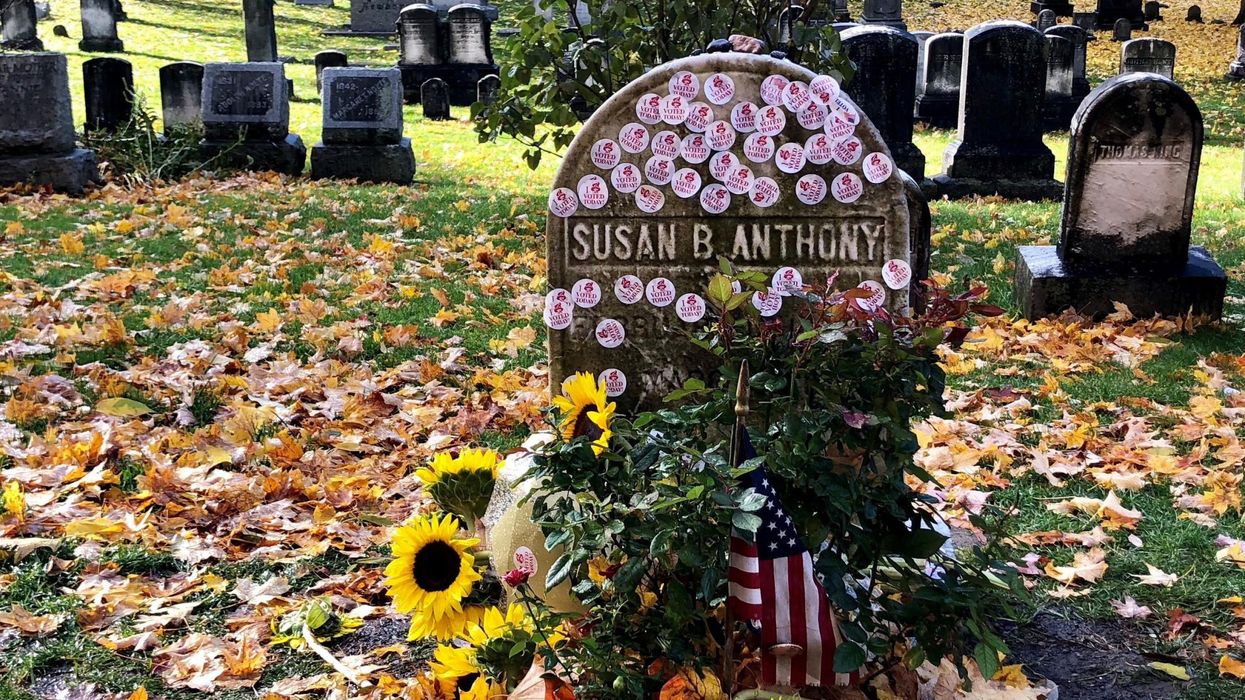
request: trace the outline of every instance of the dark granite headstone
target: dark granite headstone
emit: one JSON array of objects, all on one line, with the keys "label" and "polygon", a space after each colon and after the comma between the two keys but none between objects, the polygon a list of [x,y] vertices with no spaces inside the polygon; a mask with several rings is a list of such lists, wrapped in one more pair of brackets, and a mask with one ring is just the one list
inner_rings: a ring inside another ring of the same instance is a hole
[{"label": "dark granite headstone", "polygon": [[1245,80],[1245,26],[1242,27],[1238,35],[1235,58],[1230,64],[1226,77],[1230,80],[1236,81]]},{"label": "dark granite headstone", "polygon": [[850,29],[862,26],[860,23],[847,21],[849,22],[836,22],[831,24],[831,27],[840,34]]},{"label": "dark granite headstone", "polygon": [[445,82],[439,78],[431,78],[421,86],[421,102],[424,118],[429,120],[436,121],[451,120],[451,114],[448,88]]},{"label": "dark granite headstone", "polygon": [[133,69],[129,61],[120,58],[103,57],[87,60],[82,67],[84,86],[86,115],[85,132],[115,131],[129,122],[132,118],[134,101],[134,90]]},{"label": "dark granite headstone", "polygon": [[351,0],[351,32],[362,33],[391,34],[396,30],[396,24],[400,11],[407,3],[402,0]]},{"label": "dark granite headstone", "polygon": [[944,154],[945,173],[934,179],[940,192],[952,197],[997,194],[1007,197],[1038,199],[1058,197],[1062,187],[1054,179],[1055,157],[1043,141],[1042,115],[1046,80],[1047,48],[1045,36],[1029,25],[1014,21],[994,21],[974,27],[966,33],[958,138],[948,146]]},{"label": "dark granite headstone", "polygon": [[1128,20],[1132,29],[1147,29],[1142,6],[1144,0],[1098,0],[1097,11],[1097,29],[1114,29],[1118,20],[1123,19]]},{"label": "dark granite headstone", "polygon": [[129,18],[122,4],[122,0],[109,0],[113,3],[114,15],[119,23],[120,22],[129,21]]},{"label": "dark granite headstone", "polygon": [[452,64],[465,65],[493,65],[493,58],[491,48],[491,22],[479,5],[462,4],[454,7],[448,12],[448,62]]},{"label": "dark granite headstone", "polygon": [[1072,24],[1083,29],[1086,33],[1087,41],[1092,41],[1094,38],[1094,33],[1097,28],[1097,12],[1077,12],[1073,14]]},{"label": "dark granite headstone", "polygon": [[124,46],[117,33],[117,24],[116,7],[112,0],[80,0],[81,17],[83,37],[79,44],[80,50],[87,52],[124,52]]},{"label": "dark granite headstone", "polygon": [[1203,248],[1190,248],[1191,226],[1204,131],[1202,116],[1193,99],[1173,81],[1154,74],[1136,73],[1114,77],[1092,92],[1076,115],[1070,140],[1061,234],[1059,246],[1024,246],[1019,249],[1015,297],[1026,318],[1038,318],[1070,308],[1098,318],[1114,311],[1113,301],[1126,304],[1135,316],[1192,314],[1220,318],[1226,286],[1226,275]]},{"label": "dark granite headstone", "polygon": [[902,0],[864,0],[861,24],[882,24],[902,30],[907,30],[903,19]]},{"label": "dark granite headstone", "polygon": [[349,62],[347,54],[338,50],[325,50],[317,53],[314,58],[314,63],[316,71],[316,82],[318,94],[322,91],[322,81],[323,71],[327,68],[347,67]]},{"label": "dark granite headstone", "polygon": [[479,80],[477,84],[477,102],[488,105],[496,103],[501,86],[501,79],[496,75],[488,75]]},{"label": "dark granite headstone", "polygon": [[1088,37],[1083,28],[1073,25],[1059,25],[1046,31],[1047,36],[1058,36],[1067,39],[1072,43],[1074,51],[1073,58],[1073,88],[1072,95],[1075,103],[1067,114],[1068,123],[1076,109],[1085,96],[1089,94],[1091,87],[1088,80],[1087,68]]},{"label": "dark granite headstone", "polygon": [[201,123],[201,105],[204,68],[202,64],[191,62],[175,62],[161,67],[159,73],[164,131],[166,136],[179,127]]},{"label": "dark granite headstone", "polygon": [[405,65],[436,65],[444,62],[440,46],[438,12],[432,5],[418,3],[407,6],[401,11],[398,23],[400,38],[400,56],[399,63]]},{"label": "dark granite headstone", "polygon": [[923,309],[925,305],[925,287],[920,283],[929,278],[931,269],[932,235],[932,216],[928,201],[919,183],[902,170],[897,173],[903,182],[908,206],[909,220],[910,262],[912,270],[912,283],[909,288],[909,305],[915,309]]},{"label": "dark granite headstone", "polygon": [[844,53],[857,67],[855,75],[844,89],[869,117],[882,135],[889,148],[897,166],[919,181],[925,178],[925,157],[912,141],[916,75],[917,42],[912,35],[890,26],[870,26],[866,25],[843,32],[842,39]]},{"label": "dark granite headstone", "polygon": [[1198,5],[1193,5],[1188,8],[1186,16],[1186,22],[1195,23],[1204,23],[1202,8]]},{"label": "dark granite headstone", "polygon": [[1132,29],[1132,23],[1127,19],[1121,18],[1116,21],[1113,30],[1112,41],[1117,42],[1126,42],[1131,39]]},{"label": "dark granite headstone", "polygon": [[11,0],[5,4],[0,2],[0,48],[33,51],[42,51],[44,47],[37,35],[37,20],[35,6],[33,0]]},{"label": "dark granite headstone", "polygon": [[1240,0],[1238,12],[1232,21],[1231,24],[1235,26],[1240,26],[1245,25],[1245,0]]},{"label": "dark granite headstone", "polygon": [[323,72],[323,117],[322,140],[311,149],[312,178],[353,178],[366,181],[410,184],[415,172],[415,162],[410,139],[403,137],[403,99],[401,77],[399,69],[347,68],[330,67]]},{"label": "dark granite headstone", "polygon": [[1036,28],[1040,31],[1044,32],[1057,24],[1057,15],[1053,9],[1044,9],[1039,13],[1036,24]]},{"label": "dark granite headstone", "polygon": [[778,17],[778,36],[777,45],[785,50],[791,44],[793,32],[793,24],[799,21],[805,11],[805,7],[801,4],[791,4],[783,7]]},{"label": "dark granite headstone", "polygon": [[1030,10],[1035,14],[1039,14],[1045,10],[1053,11],[1058,16],[1072,16],[1074,13],[1073,3],[1068,0],[1036,0],[1030,3]]},{"label": "dark granite headstone", "polygon": [[1166,6],[1156,0],[1150,0],[1144,4],[1143,10],[1144,18],[1147,22],[1163,21],[1161,10]]},{"label": "dark granite headstone", "polygon": [[[923,84],[924,76],[923,69],[926,43],[936,33],[927,31],[909,32],[918,41],[918,47],[916,67],[916,78],[914,88],[914,96],[919,96],[923,90]],[[915,116],[915,103],[914,105],[914,118]]]},{"label": "dark granite headstone", "polygon": [[274,10],[275,0],[243,0],[245,39],[248,62],[274,62],[278,60],[278,51]]},{"label": "dark granite headstone", "polygon": [[1144,72],[1158,74],[1169,79],[1174,79],[1174,70],[1176,59],[1176,45],[1166,40],[1150,37],[1126,41],[1121,49],[1120,74]]},{"label": "dark granite headstone", "polygon": [[485,75],[495,75],[500,71],[493,61],[491,43],[492,23],[488,6],[458,3],[440,15],[433,3],[418,3],[404,8],[399,23],[401,38],[399,67],[402,72],[407,103],[419,103],[422,85],[434,77],[444,81],[449,91],[450,104],[468,107],[477,100],[477,85]]},{"label": "dark granite headstone", "polygon": [[923,75],[920,85],[922,92],[916,97],[916,115],[922,121],[939,128],[955,128],[958,123],[963,52],[964,46],[963,34],[955,33],[937,34],[926,42],[925,61],[919,68]]},{"label": "dark granite headstone", "polygon": [[0,185],[29,183],[75,194],[82,192],[86,185],[99,180],[94,152],[77,148],[66,55],[53,53],[23,53],[19,54],[0,54]]},{"label": "dark granite headstone", "polygon": [[1069,129],[1071,119],[1065,120],[1067,106],[1072,100],[1074,76],[1075,48],[1070,40],[1056,35],[1047,35],[1048,53],[1044,109],[1043,113],[1045,130],[1056,131]]},{"label": "dark granite headstone", "polygon": [[36,21],[42,21],[51,18],[51,13],[50,0],[35,0],[34,5],[36,13]]},{"label": "dark granite headstone", "polygon": [[305,166],[306,150],[299,136],[289,132],[289,90],[282,63],[252,62],[248,63],[210,63],[205,66],[202,97],[202,119],[205,131],[204,151],[209,157],[220,155],[228,164],[260,170],[272,170],[289,174],[300,174]]},{"label": "dark granite headstone", "polygon": [[837,23],[844,22],[851,22],[852,19],[850,10],[848,6],[848,0],[830,0],[831,4],[832,18],[833,22]]}]

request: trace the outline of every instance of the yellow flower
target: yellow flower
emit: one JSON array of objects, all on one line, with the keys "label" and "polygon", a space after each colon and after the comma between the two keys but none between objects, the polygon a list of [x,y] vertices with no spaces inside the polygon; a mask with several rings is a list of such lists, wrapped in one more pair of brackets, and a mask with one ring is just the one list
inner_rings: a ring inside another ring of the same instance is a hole
[{"label": "yellow flower", "polygon": [[472,685],[466,690],[460,692],[459,700],[495,700],[507,697],[505,689],[499,684],[493,682],[481,676],[476,678]]},{"label": "yellow flower", "polygon": [[409,641],[434,637],[441,642],[460,637],[464,637],[471,626],[479,623],[483,618],[485,609],[479,606],[464,605],[461,610],[451,610],[441,617],[434,617],[430,611],[418,610],[413,611],[408,636]]},{"label": "yellow flower", "polygon": [[533,622],[528,616],[520,604],[512,603],[504,615],[499,608],[491,607],[484,612],[483,619],[477,624],[471,626],[467,631],[466,638],[472,645],[478,647],[486,645],[491,641],[507,634],[513,630],[533,631],[534,627]]},{"label": "yellow flower", "polygon": [[402,613],[419,612],[438,620],[463,611],[462,601],[471,592],[473,584],[483,577],[474,569],[474,555],[470,550],[480,542],[477,538],[458,538],[459,520],[448,514],[421,517],[399,528],[393,537],[392,548],[395,559],[385,568],[386,584],[394,601],[395,608]]},{"label": "yellow flower", "polygon": [[416,474],[425,486],[432,486],[451,476],[468,472],[487,472],[495,479],[502,461],[499,453],[490,449],[463,449],[456,456],[446,452],[438,453],[427,469],[417,469]]},{"label": "yellow flower", "polygon": [[460,516],[468,522],[475,522],[483,516],[491,498],[502,461],[500,454],[493,450],[477,449],[465,449],[454,455],[447,453],[439,453],[427,468],[417,469],[416,474],[423,483],[426,491],[442,509]]},{"label": "yellow flower", "polygon": [[20,484],[16,481],[9,481],[5,486],[3,492],[3,504],[5,512],[15,516],[19,519],[23,518],[26,510],[25,499]]},{"label": "yellow flower", "polygon": [[475,647],[458,647],[445,644],[440,644],[434,654],[434,659],[429,666],[438,680],[448,680],[457,682],[461,679],[480,674]]},{"label": "yellow flower", "polygon": [[616,404],[608,401],[604,381],[599,382],[589,373],[583,372],[567,378],[562,385],[562,396],[554,397],[553,402],[561,414],[560,431],[564,440],[587,436],[593,439],[592,448],[598,456],[606,450],[611,436],[610,423],[616,409]]}]

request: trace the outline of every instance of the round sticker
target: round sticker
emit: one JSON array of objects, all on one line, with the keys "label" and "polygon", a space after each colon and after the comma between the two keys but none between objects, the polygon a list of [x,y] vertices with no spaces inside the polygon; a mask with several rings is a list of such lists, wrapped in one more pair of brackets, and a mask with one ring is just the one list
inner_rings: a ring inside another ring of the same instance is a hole
[{"label": "round sticker", "polygon": [[661,100],[660,111],[661,120],[667,124],[674,125],[682,124],[687,119],[689,111],[689,104],[686,98],[677,94],[671,94]]},{"label": "round sticker", "polygon": [[699,78],[694,74],[688,71],[680,71],[670,78],[668,86],[669,92],[673,95],[677,95],[689,100],[695,98],[699,92],[700,84]]},{"label": "round sticker", "polygon": [[829,110],[818,101],[810,101],[808,105],[798,112],[797,119],[802,127],[809,130],[815,130],[822,129],[829,115]]},{"label": "round sticker", "polygon": [[661,122],[661,108],[662,98],[654,93],[648,93],[643,96],[637,101],[636,108],[636,114],[638,119],[645,124],[653,125]]},{"label": "round sticker", "polygon": [[775,141],[773,137],[758,133],[753,133],[745,140],[744,151],[745,156],[751,161],[755,163],[763,163],[768,161],[774,156],[775,150]]},{"label": "round sticker", "polygon": [[899,259],[891,259],[884,264],[882,270],[882,277],[884,282],[890,289],[898,291],[907,287],[911,281],[912,273],[911,267],[906,261]]},{"label": "round sticker", "polygon": [[691,134],[684,138],[680,150],[680,154],[685,161],[694,164],[699,164],[705,162],[710,156],[712,152],[703,134]]},{"label": "round sticker", "polygon": [[784,130],[786,125],[786,113],[778,106],[771,105],[761,109],[758,114],[756,128],[759,133],[769,136],[776,136]]},{"label": "round sticker", "polygon": [[578,198],[583,206],[592,210],[600,209],[606,205],[609,195],[609,189],[605,180],[600,175],[590,174],[581,178],[577,186]]},{"label": "round sticker", "polygon": [[768,177],[761,177],[755,179],[750,196],[751,201],[757,206],[763,208],[768,208],[777,202],[780,196],[780,190],[778,184],[772,179]]},{"label": "round sticker", "polygon": [[568,188],[563,187],[554,189],[550,195],[548,205],[550,212],[556,216],[564,218],[572,215],[578,210],[579,204],[577,196],[575,192]]},{"label": "round sticker", "polygon": [[569,327],[573,320],[574,304],[566,290],[556,289],[547,294],[543,316],[545,324],[553,330],[563,330]]},{"label": "round sticker", "polygon": [[782,102],[787,109],[794,113],[798,113],[811,103],[813,98],[808,85],[801,81],[791,81],[783,91],[782,96]]},{"label": "round sticker", "polygon": [[705,92],[706,96],[710,102],[716,105],[721,105],[725,104],[733,99],[735,95],[735,85],[733,79],[726,75],[721,73],[717,73],[709,77],[705,85]]},{"label": "round sticker", "polygon": [[876,184],[883,182],[890,177],[893,172],[893,164],[890,158],[886,154],[876,152],[864,157],[863,170],[866,179],[870,182]]},{"label": "round sticker", "polygon": [[840,113],[836,112],[827,117],[823,127],[826,135],[836,142],[841,141],[851,136],[855,130],[855,126],[844,118]]},{"label": "round sticker", "polygon": [[656,307],[664,307],[669,305],[674,301],[676,294],[675,285],[667,278],[658,277],[650,281],[646,287],[645,294],[650,304]]},{"label": "round sticker", "polygon": [[810,92],[828,107],[834,105],[835,101],[838,97],[841,91],[839,83],[833,77],[826,75],[820,75],[809,83]]},{"label": "round sticker", "polygon": [[673,176],[675,168],[672,160],[661,156],[654,156],[647,161],[645,169],[647,179],[650,183],[661,186],[669,184]]},{"label": "round sticker", "polygon": [[749,101],[745,101],[736,104],[731,113],[731,123],[738,132],[744,133],[753,132],[756,128],[756,120],[759,109],[757,105]]},{"label": "round sticker", "polygon": [[536,574],[538,570],[538,562],[536,557],[532,550],[525,545],[516,549],[513,557],[516,570],[518,570],[530,576]]},{"label": "round sticker", "polygon": [[600,286],[595,281],[585,278],[577,281],[573,286],[571,291],[575,305],[581,308],[593,308],[600,302],[602,294]]},{"label": "round sticker", "polygon": [[823,165],[829,163],[833,158],[833,141],[824,133],[822,134],[815,134],[808,139],[804,146],[805,155],[808,161],[816,165]]},{"label": "round sticker", "polygon": [[771,280],[771,287],[774,292],[782,296],[788,296],[793,292],[800,291],[803,287],[803,281],[801,273],[796,269],[792,267],[782,267],[776,271]]},{"label": "round sticker", "polygon": [[682,139],[673,131],[666,130],[656,134],[652,139],[650,145],[651,152],[655,155],[671,159],[676,158],[680,155],[682,144]]},{"label": "round sticker", "polygon": [[824,200],[827,190],[826,181],[819,175],[813,174],[809,174],[802,177],[797,181],[796,188],[797,198],[803,203],[810,206],[819,204]]},{"label": "round sticker", "polygon": [[738,167],[731,169],[728,173],[724,183],[727,188],[732,194],[739,195],[749,194],[755,181],[755,177],[752,171],[749,167],[740,164]]},{"label": "round sticker", "polygon": [[870,296],[862,301],[875,308],[880,308],[885,304],[886,298],[886,290],[881,284],[873,280],[866,280],[857,287],[864,289],[870,292]]},{"label": "round sticker", "polygon": [[833,180],[831,187],[831,191],[836,200],[845,204],[854,202],[862,196],[863,192],[863,184],[860,178],[853,173],[842,173]]},{"label": "round sticker", "polygon": [[611,171],[611,182],[616,190],[621,193],[632,193],[641,185],[641,174],[638,166],[631,163],[622,163]]},{"label": "round sticker", "polygon": [[712,183],[701,190],[700,201],[703,209],[712,214],[720,214],[730,207],[731,199],[731,194],[723,185],[716,183]]},{"label": "round sticker", "polygon": [[612,368],[603,371],[598,377],[598,383],[604,383],[607,396],[611,398],[618,397],[625,393],[627,386],[627,379],[625,374],[620,369]]},{"label": "round sticker", "polygon": [[775,160],[780,171],[790,174],[798,173],[805,165],[807,160],[803,147],[797,143],[787,143],[777,149]]},{"label": "round sticker", "polygon": [[683,199],[687,199],[695,195],[699,192],[702,182],[701,175],[695,169],[689,168],[684,168],[677,171],[674,176],[672,183],[672,188],[676,195]]},{"label": "round sticker", "polygon": [[729,173],[739,164],[738,158],[729,152],[722,152],[714,155],[710,162],[710,172],[713,177],[720,181],[724,181]]},{"label": "round sticker", "polygon": [[676,306],[676,312],[679,318],[685,322],[694,323],[699,321],[705,316],[706,310],[706,304],[703,298],[696,294],[689,293],[680,297]]},{"label": "round sticker", "polygon": [[634,123],[630,123],[621,129],[619,137],[619,141],[622,147],[626,152],[634,154],[640,153],[647,149],[650,137],[647,128],[640,124]]},{"label": "round sticker", "polygon": [[841,94],[835,98],[834,110],[841,115],[846,120],[854,126],[860,124],[860,116],[858,111],[854,105],[847,99],[845,95]]},{"label": "round sticker", "polygon": [[684,124],[690,131],[702,133],[707,129],[709,124],[713,121],[713,111],[711,106],[703,102],[694,102],[689,107],[689,112]]},{"label": "round sticker", "polygon": [[780,75],[771,75],[762,81],[760,93],[762,100],[768,105],[778,105],[782,103],[782,96],[790,81],[786,78]]},{"label": "round sticker", "polygon": [[735,143],[737,135],[733,127],[727,122],[723,120],[719,120],[711,123],[706,133],[709,145],[714,151],[725,151],[730,149]]},{"label": "round sticker", "polygon": [[591,158],[594,165],[599,168],[605,170],[609,170],[617,166],[620,160],[621,154],[619,145],[613,139],[601,139],[594,144],[591,153]]},{"label": "round sticker", "polygon": [[639,301],[644,292],[644,285],[641,279],[634,275],[626,275],[617,279],[614,284],[614,292],[617,299],[625,305],[630,305]]},{"label": "round sticker", "polygon": [[763,317],[771,317],[776,315],[781,310],[783,302],[781,295],[771,289],[764,292],[757,292],[753,294],[752,301],[753,306],[758,310]]},{"label": "round sticker", "polygon": [[598,343],[603,347],[610,349],[615,348],[623,344],[625,340],[625,329],[622,323],[617,320],[607,318],[599,322],[596,327],[595,332]]},{"label": "round sticker", "polygon": [[647,213],[654,213],[662,209],[665,201],[664,194],[658,189],[650,185],[642,185],[635,191],[635,199],[637,207]]},{"label": "round sticker", "polygon": [[863,145],[858,137],[852,136],[836,144],[833,150],[834,160],[841,165],[851,165],[859,161],[863,152]]}]

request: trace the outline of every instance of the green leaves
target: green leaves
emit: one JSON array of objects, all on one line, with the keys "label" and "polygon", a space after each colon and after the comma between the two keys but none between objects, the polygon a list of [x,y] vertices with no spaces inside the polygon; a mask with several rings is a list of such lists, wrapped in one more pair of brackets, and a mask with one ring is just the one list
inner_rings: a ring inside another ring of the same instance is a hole
[{"label": "green leaves", "polygon": [[546,575],[545,582],[545,586],[547,590],[551,590],[555,588],[567,579],[571,572],[573,562],[570,553],[565,553],[557,558]]}]

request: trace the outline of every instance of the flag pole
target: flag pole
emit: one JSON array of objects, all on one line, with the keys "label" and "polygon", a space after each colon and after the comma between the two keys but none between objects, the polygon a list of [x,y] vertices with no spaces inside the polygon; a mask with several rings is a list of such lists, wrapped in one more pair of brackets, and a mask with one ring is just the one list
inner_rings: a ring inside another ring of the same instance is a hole
[{"label": "flag pole", "polygon": [[[736,387],[735,421],[731,445],[731,466],[739,466],[742,455],[742,438],[749,410],[749,392],[748,381],[750,373],[748,360],[744,359],[741,364]],[[725,616],[724,682],[726,686],[728,698],[733,695],[735,682],[734,643],[734,632],[735,622],[729,601],[727,602]]]}]

